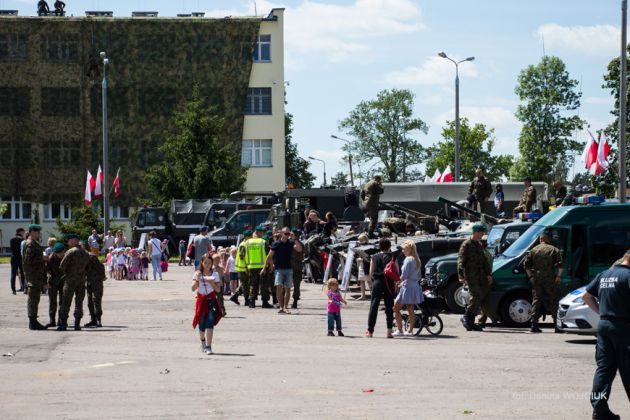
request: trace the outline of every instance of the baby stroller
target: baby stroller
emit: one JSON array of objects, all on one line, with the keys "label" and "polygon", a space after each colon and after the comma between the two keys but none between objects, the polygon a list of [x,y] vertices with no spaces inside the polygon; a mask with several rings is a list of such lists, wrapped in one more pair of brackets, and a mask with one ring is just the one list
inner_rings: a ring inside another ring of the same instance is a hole
[{"label": "baby stroller", "polygon": [[[444,298],[435,295],[429,291],[426,290],[423,303],[414,306],[415,319],[413,327],[415,331],[413,336],[419,336],[422,330],[425,329],[430,334],[436,336],[442,332],[443,328],[443,322],[439,314],[445,310],[446,306]],[[409,329],[409,323],[408,314],[402,314],[404,327],[406,331]]]}]

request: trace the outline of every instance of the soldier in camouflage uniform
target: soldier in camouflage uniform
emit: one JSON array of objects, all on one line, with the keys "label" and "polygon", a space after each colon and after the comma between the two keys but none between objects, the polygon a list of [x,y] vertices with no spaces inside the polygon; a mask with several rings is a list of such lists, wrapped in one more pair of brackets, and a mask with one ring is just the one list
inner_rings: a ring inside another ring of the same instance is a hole
[{"label": "soldier in camouflage uniform", "polygon": [[374,232],[376,228],[378,219],[378,211],[380,200],[380,195],[384,193],[384,190],[381,181],[381,177],[377,175],[374,179],[366,184],[361,191],[361,197],[365,204],[365,208],[369,219],[368,235],[373,238]]},{"label": "soldier in camouflage uniform", "polygon": [[49,311],[50,322],[46,327],[48,328],[56,326],[56,317],[58,306],[62,305],[63,297],[63,286],[64,280],[60,268],[60,264],[65,254],[65,246],[60,242],[56,242],[53,248],[53,253],[50,257],[47,263],[48,281]]},{"label": "soldier in camouflage uniform", "polygon": [[[481,305],[481,315],[478,320],[478,323],[482,328],[486,326],[486,322],[489,317],[493,326],[497,319],[494,312],[490,312],[490,305]],[[485,257],[488,261],[490,268],[492,269],[493,262],[493,258],[487,248],[487,235],[484,235],[481,239],[481,241]],[[491,288],[490,286],[487,291],[487,295],[489,295]]]},{"label": "soldier in camouflage uniform", "polygon": [[86,289],[88,300],[88,309],[91,317],[91,321],[85,324],[84,327],[102,327],[101,318],[102,312],[103,283],[106,279],[105,268],[104,266],[95,255],[90,255],[86,269],[87,284]]},{"label": "soldier in camouflage uniform", "polygon": [[531,326],[531,332],[536,333],[542,332],[538,326],[538,322],[542,300],[544,294],[550,295],[551,299],[551,306],[550,310],[555,323],[559,299],[558,295],[561,276],[563,269],[563,260],[560,250],[550,243],[551,230],[547,228],[542,233],[540,237],[540,244],[533,248],[526,257],[524,262],[524,266],[531,283],[533,287],[532,291]]},{"label": "soldier in camouflage uniform", "polygon": [[464,316],[460,319],[467,331],[480,331],[484,329],[480,326],[475,324],[474,319],[481,307],[486,314],[490,314],[488,299],[492,284],[491,267],[482,247],[481,239],[487,229],[482,223],[476,223],[473,227],[473,232],[471,237],[462,243],[459,250],[457,266],[458,270],[459,281],[468,285],[470,296],[470,300],[468,304]]},{"label": "soldier in camouflage uniform", "polygon": [[86,268],[89,258],[89,254],[79,246],[79,235],[71,234],[66,236],[69,249],[60,264],[60,268],[65,278],[65,282],[63,290],[63,301],[59,313],[59,323],[57,329],[59,331],[67,331],[67,321],[73,298],[76,294],[74,315],[75,319],[74,328],[77,331],[81,329],[80,321],[83,315],[83,301],[85,293],[85,288]]},{"label": "soldier in camouflage uniform", "polygon": [[252,237],[252,230],[247,230],[243,232],[243,238],[238,247],[235,265],[236,270],[239,274],[239,287],[235,293],[230,298],[231,301],[238,305],[240,305],[238,298],[241,293],[244,297],[245,301],[245,306],[249,306],[250,303],[249,298],[250,282],[246,265],[246,255],[245,242]]},{"label": "soldier in camouflage uniform", "polygon": [[471,208],[473,208],[474,203],[478,203],[479,212],[485,213],[485,209],[488,199],[493,191],[491,183],[485,177],[482,169],[478,168],[475,173],[476,176],[470,185],[468,193],[469,194],[468,201]]},{"label": "soldier in camouflage uniform", "polygon": [[517,207],[513,208],[513,218],[515,218],[517,213],[526,212],[532,211],[533,206],[536,202],[537,192],[534,186],[532,185],[530,177],[526,177],[524,180],[525,189],[523,193],[522,197]]},{"label": "soldier in camouflage uniform", "polygon": [[47,328],[37,321],[39,301],[46,281],[46,266],[43,254],[44,249],[40,246],[39,241],[41,226],[36,224],[31,224],[29,227],[29,237],[25,243],[23,259],[23,266],[28,288],[28,295],[27,306],[29,322],[29,329],[34,330],[43,330]]},{"label": "soldier in camouflage uniform", "polygon": [[[292,261],[293,283],[294,286],[293,291],[293,298],[292,309],[297,309],[301,294],[300,292],[300,288],[302,280],[302,276],[303,272],[302,267],[302,262],[304,258],[304,248],[303,244],[299,241],[300,233],[297,229],[291,229],[291,234],[290,239],[296,243],[300,243],[300,247],[294,248],[292,255]],[[297,248],[301,248],[299,252],[298,252]]]}]

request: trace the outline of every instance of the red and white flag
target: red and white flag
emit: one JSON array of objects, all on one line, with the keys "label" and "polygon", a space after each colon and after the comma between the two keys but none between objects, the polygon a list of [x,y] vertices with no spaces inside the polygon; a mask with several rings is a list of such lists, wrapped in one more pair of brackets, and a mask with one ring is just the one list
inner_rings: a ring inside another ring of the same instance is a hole
[{"label": "red and white flag", "polygon": [[97,174],[95,187],[94,190],[94,198],[95,200],[99,200],[103,198],[102,186],[103,182],[103,176],[101,168],[101,166],[99,165]]},{"label": "red and white flag", "polygon": [[438,182],[444,183],[449,182],[453,182],[453,177],[450,166],[451,165],[447,166],[441,176],[439,181]]},{"label": "red and white flag", "polygon": [[87,174],[85,190],[85,195],[84,199],[87,206],[91,205],[92,201],[92,192],[95,186],[96,182],[94,178],[91,174],[89,170],[87,170]]},{"label": "red and white flag", "polygon": [[114,195],[117,199],[120,195],[120,191],[119,178],[120,167],[117,172],[116,176],[113,182],[113,187]]},{"label": "red and white flag", "polygon": [[604,170],[608,168],[607,156],[610,150],[610,147],[607,142],[605,138],[601,138],[598,147],[597,157],[596,161],[597,165],[604,169]]},{"label": "red and white flag", "polygon": [[597,158],[598,149],[598,145],[590,131],[588,131],[589,136],[589,140],[587,143],[582,155],[582,160],[585,164],[585,169],[590,169],[592,165],[596,162]]},{"label": "red and white flag", "polygon": [[436,168],[435,172],[432,178],[431,177],[431,182],[440,182],[439,179],[441,178],[441,174],[439,170],[439,169]]}]

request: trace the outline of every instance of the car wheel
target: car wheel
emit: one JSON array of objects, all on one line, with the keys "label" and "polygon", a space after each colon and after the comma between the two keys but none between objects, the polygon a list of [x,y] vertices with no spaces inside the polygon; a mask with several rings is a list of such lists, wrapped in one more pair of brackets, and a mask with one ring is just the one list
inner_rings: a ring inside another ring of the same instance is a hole
[{"label": "car wheel", "polygon": [[466,307],[466,303],[462,295],[464,285],[455,278],[451,279],[448,285],[445,289],[443,293],[447,306],[450,312],[458,314],[464,313]]},{"label": "car wheel", "polygon": [[500,306],[501,318],[502,322],[512,327],[526,327],[530,325],[531,319],[530,315],[532,298],[531,293],[523,291],[519,291],[511,293],[504,297]]}]

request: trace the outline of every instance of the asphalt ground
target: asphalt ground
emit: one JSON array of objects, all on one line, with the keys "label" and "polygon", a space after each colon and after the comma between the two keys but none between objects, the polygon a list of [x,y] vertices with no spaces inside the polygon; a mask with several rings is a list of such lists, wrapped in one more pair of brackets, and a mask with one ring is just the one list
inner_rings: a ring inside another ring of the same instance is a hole
[{"label": "asphalt ground", "polygon": [[[211,357],[200,353],[197,333],[191,326],[195,298],[190,289],[191,267],[171,267],[163,282],[106,281],[105,288],[103,328],[64,332],[27,330],[26,294],[12,295],[8,283],[9,265],[0,266],[0,354],[1,419],[281,418],[390,418],[401,416],[423,419],[507,418],[512,419],[583,419],[591,417],[589,397],[594,369],[594,338],[555,334],[548,324],[543,334],[533,335],[519,329],[489,328],[483,333],[463,331],[457,315],[443,315],[444,332],[435,338],[423,332],[419,338],[385,339],[385,317],[381,311],[373,339],[364,338],[369,302],[357,301],[348,293],[349,306],[341,310],[346,337],[326,337],[326,301],[321,285],[304,283],[300,308],[284,316],[271,309],[250,309],[227,302],[228,316],[217,325]],[[613,387],[610,407],[624,418],[630,418],[630,405],[618,377]],[[47,321],[48,297],[41,297],[40,321]]]}]

